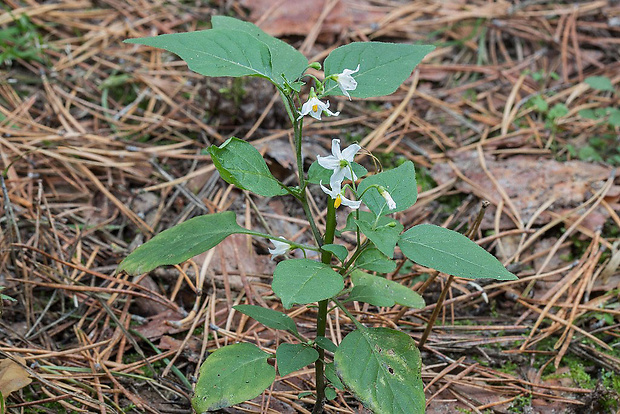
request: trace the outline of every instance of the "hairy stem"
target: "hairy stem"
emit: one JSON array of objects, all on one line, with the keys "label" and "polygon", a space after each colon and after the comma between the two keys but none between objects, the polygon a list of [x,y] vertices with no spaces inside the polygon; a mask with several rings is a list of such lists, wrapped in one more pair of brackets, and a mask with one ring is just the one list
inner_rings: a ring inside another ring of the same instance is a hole
[{"label": "hairy stem", "polygon": [[[315,364],[316,388],[316,401],[312,414],[319,414],[323,412],[325,400],[325,388],[324,365],[323,361],[324,357],[324,350],[318,347],[319,357]],[[324,243],[328,244],[333,243],[336,224],[334,201],[330,197],[327,204],[326,227],[326,232],[324,238]],[[317,338],[325,336],[327,316],[328,300],[324,300],[319,302],[317,317]],[[326,251],[322,253],[321,261],[326,264],[331,264],[332,253]]]}]

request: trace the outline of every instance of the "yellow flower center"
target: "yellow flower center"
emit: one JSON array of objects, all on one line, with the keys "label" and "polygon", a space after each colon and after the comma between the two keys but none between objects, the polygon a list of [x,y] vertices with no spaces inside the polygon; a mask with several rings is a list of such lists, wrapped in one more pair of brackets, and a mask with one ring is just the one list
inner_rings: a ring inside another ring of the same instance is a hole
[{"label": "yellow flower center", "polygon": [[341,195],[338,195],[334,201],[334,207],[337,208],[341,205],[342,201]]},{"label": "yellow flower center", "polygon": [[316,104],[312,106],[312,110],[313,112],[317,112],[318,110],[318,105]]}]

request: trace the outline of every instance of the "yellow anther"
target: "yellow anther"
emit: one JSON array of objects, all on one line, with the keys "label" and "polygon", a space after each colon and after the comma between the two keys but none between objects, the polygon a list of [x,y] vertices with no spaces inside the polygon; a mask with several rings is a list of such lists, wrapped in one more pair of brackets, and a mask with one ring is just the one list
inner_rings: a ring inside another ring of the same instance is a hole
[{"label": "yellow anther", "polygon": [[317,112],[318,110],[318,104],[317,106],[316,104],[312,106],[312,110],[313,112]]},{"label": "yellow anther", "polygon": [[334,201],[334,207],[337,208],[341,205],[342,201],[341,197],[339,194]]}]

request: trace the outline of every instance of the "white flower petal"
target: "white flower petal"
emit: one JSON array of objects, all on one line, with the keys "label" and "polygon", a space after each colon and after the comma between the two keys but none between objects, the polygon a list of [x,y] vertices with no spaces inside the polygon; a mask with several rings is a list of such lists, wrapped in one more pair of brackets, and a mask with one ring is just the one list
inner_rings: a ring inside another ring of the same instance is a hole
[{"label": "white flower petal", "polygon": [[342,152],[342,159],[344,159],[349,162],[353,162],[355,156],[361,149],[361,147],[357,144],[352,144],[344,150]]},{"label": "white flower petal", "polygon": [[318,162],[323,168],[333,170],[339,168],[340,164],[339,160],[333,156],[328,156],[324,157],[320,156],[317,155],[317,160]]},{"label": "white flower petal", "polygon": [[274,239],[270,240],[274,244],[275,248],[271,249],[271,248],[268,249],[272,256],[271,259],[275,258],[277,256],[285,254],[291,249],[291,245],[289,243],[281,241]]}]

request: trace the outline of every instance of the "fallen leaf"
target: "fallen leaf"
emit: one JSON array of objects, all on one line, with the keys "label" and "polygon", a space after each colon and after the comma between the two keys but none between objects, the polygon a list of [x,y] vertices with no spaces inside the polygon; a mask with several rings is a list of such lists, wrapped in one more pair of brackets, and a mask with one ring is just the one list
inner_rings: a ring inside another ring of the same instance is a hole
[{"label": "fallen leaf", "polygon": [[16,356],[15,358],[20,364],[17,363],[10,359],[4,359],[0,360],[0,391],[5,399],[13,392],[18,390],[28,385],[32,382],[27,371],[21,366],[26,364],[26,360]]},{"label": "fallen leaf", "polygon": [[[611,167],[580,161],[561,162],[540,157],[520,156],[497,160],[485,155],[485,164],[490,173],[503,189],[514,205],[524,223],[528,223],[538,208],[550,199],[556,200],[547,210],[560,214],[576,207],[591,197],[611,174]],[[450,154],[454,165],[474,184],[475,188],[460,179],[456,185],[457,189],[466,193],[474,193],[477,197],[486,198],[495,205],[502,200],[500,192],[482,168],[477,151]],[[432,169],[432,177],[440,185],[458,176],[448,163],[436,163]],[[593,212],[592,219],[584,221],[581,225],[595,227],[608,218],[610,214],[602,207]],[[486,213],[481,228],[486,229],[493,228],[495,209],[492,205]],[[553,219],[553,214],[544,211],[534,222],[538,225],[546,223]],[[513,228],[514,226],[509,218],[503,215],[499,229]],[[508,206],[504,206],[504,212],[510,212]]]},{"label": "fallen leaf", "polygon": [[[250,10],[250,20],[258,24],[261,29],[273,36],[298,35],[306,36],[312,29],[329,0],[316,0],[312,2],[301,2],[297,0],[241,0],[242,6]],[[371,9],[370,5],[358,0],[342,0],[335,5],[322,24],[320,34],[336,35],[352,27],[358,28],[367,25],[377,24],[387,13]]]}]

